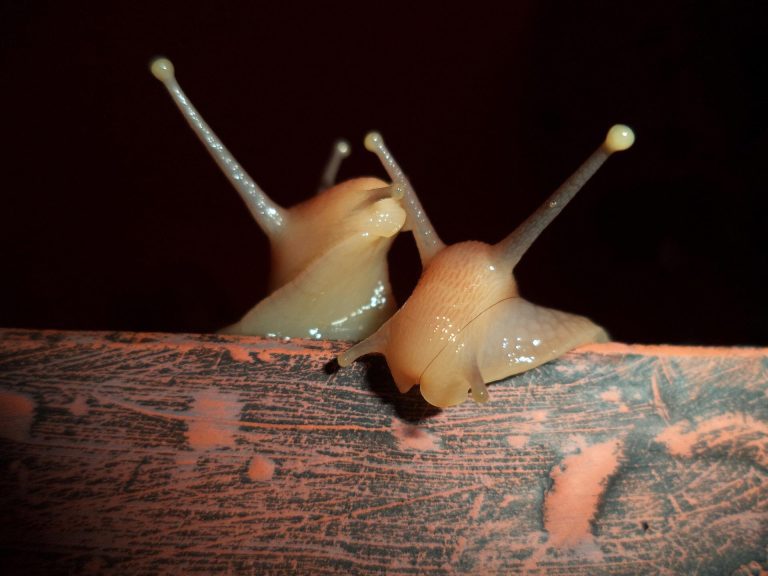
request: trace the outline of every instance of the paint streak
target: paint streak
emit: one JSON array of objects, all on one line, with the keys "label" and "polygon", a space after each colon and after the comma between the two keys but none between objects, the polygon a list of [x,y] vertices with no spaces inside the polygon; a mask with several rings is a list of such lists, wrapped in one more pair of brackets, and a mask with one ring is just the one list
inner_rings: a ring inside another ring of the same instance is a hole
[{"label": "paint streak", "polygon": [[526,445],[528,441],[528,436],[522,435],[510,435],[506,437],[507,444],[512,448],[517,449],[523,449]]},{"label": "paint streak", "polygon": [[737,570],[733,572],[732,576],[768,576],[768,572],[759,562],[753,561],[748,564],[740,566]]},{"label": "paint streak", "polygon": [[587,344],[573,350],[568,354],[591,353],[606,355],[623,355],[628,354],[659,357],[675,357],[700,358],[704,357],[715,358],[727,357],[752,358],[762,358],[765,354],[765,348],[711,347],[626,344],[617,342]]},{"label": "paint streak", "polygon": [[621,401],[622,399],[621,393],[618,388],[613,387],[601,393],[600,398],[605,401],[618,404],[618,411],[621,413],[626,413],[631,412],[629,408],[626,404]]},{"label": "paint streak", "polygon": [[619,390],[615,387],[611,387],[611,388],[601,393],[600,398],[607,402],[617,403],[621,401],[621,395]]},{"label": "paint streak", "polygon": [[29,434],[34,418],[35,402],[29,397],[25,395],[8,391],[0,391],[0,437],[6,438],[18,442],[26,442],[29,438]]},{"label": "paint streak", "polygon": [[190,446],[196,450],[204,450],[219,446],[234,446],[234,430],[231,423],[238,420],[240,409],[240,405],[235,396],[222,393],[215,390],[211,390],[196,393],[188,426],[187,436]]},{"label": "paint streak", "polygon": [[651,384],[653,399],[653,406],[658,415],[668,424],[670,423],[670,417],[666,405],[663,400],[657,378],[655,374],[651,374]]},{"label": "paint streak", "polygon": [[474,520],[478,520],[484,501],[484,494],[481,490],[476,496],[473,502],[469,512],[469,517]]},{"label": "paint streak", "polygon": [[274,461],[266,457],[259,455],[255,455],[249,464],[247,472],[249,478],[253,481],[268,481],[273,478],[276,466]]},{"label": "paint streak", "polygon": [[437,450],[439,446],[434,436],[417,426],[405,424],[399,420],[393,419],[393,436],[397,439],[399,447],[405,450]]},{"label": "paint streak", "polygon": [[559,547],[575,547],[592,541],[590,524],[595,518],[599,501],[604,491],[607,480],[618,469],[621,444],[617,439],[583,448],[580,453],[568,456],[560,466],[556,466],[550,474],[555,486],[545,495],[544,508],[544,525],[549,534],[549,545]]},{"label": "paint streak", "polygon": [[520,500],[519,496],[507,494],[503,498],[499,505],[500,508],[505,508],[511,504]]},{"label": "paint streak", "polygon": [[248,349],[244,347],[232,344],[228,344],[226,348],[233,360],[239,362],[252,363],[254,362],[252,358]]},{"label": "paint streak", "polygon": [[681,422],[667,428],[655,437],[656,441],[663,443],[673,456],[688,457],[721,447],[739,446],[740,452],[748,452],[762,466],[768,465],[768,425],[755,419],[750,415],[729,413],[705,420],[692,427],[689,422]]},{"label": "paint streak", "polygon": [[529,419],[535,422],[541,423],[546,421],[550,413],[546,410],[534,410],[536,411],[531,411],[527,414]]}]

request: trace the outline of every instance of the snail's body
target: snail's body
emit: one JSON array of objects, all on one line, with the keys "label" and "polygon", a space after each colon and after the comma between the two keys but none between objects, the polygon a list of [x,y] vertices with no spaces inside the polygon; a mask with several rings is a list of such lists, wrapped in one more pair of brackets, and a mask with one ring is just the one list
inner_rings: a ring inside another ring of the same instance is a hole
[{"label": "snail's body", "polygon": [[429,262],[415,290],[406,302],[371,340],[386,339],[385,355],[399,390],[405,392],[418,382],[424,399],[437,406],[449,406],[463,402],[474,380],[490,382],[528,370],[585,343],[607,339],[605,331],[586,318],[534,305],[520,296],[510,268],[504,265],[497,247],[479,242],[463,242],[445,247]]},{"label": "snail's body", "polygon": [[478,242],[465,242],[442,249],[425,268],[419,281],[412,294],[389,323],[385,324],[371,340],[381,341],[386,330],[386,351],[382,351],[385,355],[399,389],[404,392],[420,381],[421,376],[431,362],[460,331],[486,309],[502,298],[517,296],[516,286],[499,271],[491,271],[492,246]]},{"label": "snail's body", "polygon": [[375,178],[358,178],[332,186],[341,159],[348,154],[348,144],[339,141],[324,177],[324,190],[292,208],[283,208],[270,199],[237,162],[195,109],[175,80],[173,65],[165,58],[152,62],[151,71],[164,85],[193,130],[241,196],[256,221],[269,238],[271,249],[270,294],[223,332],[255,335],[359,341],[374,332],[396,309],[390,286],[386,256],[391,243],[405,222],[406,213],[399,199],[394,199],[391,185]]},{"label": "snail's body", "polygon": [[388,279],[387,254],[393,240],[405,221],[405,213],[399,202],[387,196],[375,200],[377,192],[389,194],[388,184],[373,178],[361,178],[342,183],[288,211],[285,242],[273,240],[273,262],[277,264],[273,277],[276,287],[272,293],[256,305],[238,322],[226,328],[222,332],[358,341],[370,334],[395,312],[396,308]]},{"label": "snail's body", "polygon": [[282,210],[282,225],[268,233],[271,249],[270,290],[275,290],[293,280],[314,262],[320,260],[342,242],[353,238],[364,240],[371,237],[370,233],[376,231],[376,224],[381,223],[379,237],[394,237],[405,220],[405,212],[398,202],[390,197],[390,185],[378,178],[362,177],[352,179],[332,186],[290,208]]},{"label": "snail's body", "polygon": [[447,407],[464,402],[470,389],[474,399],[480,402],[489,399],[485,384],[533,368],[585,343],[607,340],[607,332],[586,318],[535,305],[520,297],[513,274],[514,268],[530,245],[612,152],[628,148],[635,139],[630,129],[615,125],[604,143],[571,178],[564,183],[544,204],[515,231],[495,246],[471,241],[445,247],[437,236],[407,180],[377,134],[366,139],[366,145],[380,156],[396,187],[402,190],[408,218],[405,227],[414,231],[424,270],[412,295],[398,311],[371,336],[340,355],[339,362],[343,367],[368,352],[384,354],[398,388],[404,393],[418,383],[425,399],[436,406]]}]

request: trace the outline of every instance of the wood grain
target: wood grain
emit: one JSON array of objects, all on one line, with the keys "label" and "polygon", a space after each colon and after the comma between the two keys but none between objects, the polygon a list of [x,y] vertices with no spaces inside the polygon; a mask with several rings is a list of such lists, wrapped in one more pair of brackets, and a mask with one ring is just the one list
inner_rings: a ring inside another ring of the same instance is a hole
[{"label": "wood grain", "polygon": [[425,404],[417,393],[398,394],[383,362],[375,359],[336,371],[331,361],[346,343],[301,341],[282,342],[234,336],[0,330],[0,561],[3,573],[134,574],[176,573],[321,574],[766,574],[768,529],[768,350],[644,347],[613,344],[587,347],[532,371],[491,386],[492,402],[440,411]]}]

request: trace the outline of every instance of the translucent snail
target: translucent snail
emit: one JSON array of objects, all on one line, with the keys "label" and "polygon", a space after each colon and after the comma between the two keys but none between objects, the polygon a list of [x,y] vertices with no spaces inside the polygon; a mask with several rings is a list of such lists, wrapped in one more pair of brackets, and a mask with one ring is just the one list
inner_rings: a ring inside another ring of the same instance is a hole
[{"label": "translucent snail", "polygon": [[437,407],[447,407],[464,402],[470,390],[474,401],[488,401],[487,383],[531,369],[585,343],[608,340],[606,332],[586,318],[532,304],[519,295],[513,272],[516,265],[538,236],[612,153],[629,148],[635,140],[632,130],[622,124],[611,127],[603,144],[527,219],[511,234],[495,245],[472,241],[445,246],[433,228],[408,180],[386,147],[380,135],[372,133],[366,137],[365,146],[378,155],[399,193],[403,194],[407,217],[404,228],[413,230],[424,269],[415,290],[402,307],[371,336],[342,353],[337,360],[342,367],[369,353],[384,353],[397,387],[404,393],[417,383],[424,398]]},{"label": "translucent snail", "polygon": [[392,242],[406,221],[406,213],[397,194],[398,189],[376,178],[358,178],[333,186],[339,163],[349,152],[348,144],[339,141],[322,180],[328,188],[290,209],[283,208],[270,199],[238,163],[206,123],[176,82],[172,62],[160,57],[151,63],[151,71],[164,85],[191,127],[245,202],[255,220],[269,238],[271,248],[270,295],[257,304],[236,323],[226,328],[222,332],[271,336],[358,341],[369,335],[396,310],[391,292],[386,255]]}]

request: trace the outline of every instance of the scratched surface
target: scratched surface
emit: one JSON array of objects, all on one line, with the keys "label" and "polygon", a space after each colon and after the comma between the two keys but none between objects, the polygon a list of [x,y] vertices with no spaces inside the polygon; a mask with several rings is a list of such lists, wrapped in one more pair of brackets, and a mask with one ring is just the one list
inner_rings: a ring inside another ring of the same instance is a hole
[{"label": "scratched surface", "polygon": [[588,347],[533,371],[491,386],[492,403],[480,406],[470,402],[442,412],[427,406],[417,394],[398,395],[382,362],[373,361],[335,372],[328,363],[345,344],[322,342],[279,342],[247,337],[0,330],[0,569],[1,573],[129,574],[175,573],[318,574],[713,574],[765,574],[768,537],[768,350],[637,347],[612,344]]}]

